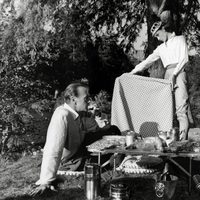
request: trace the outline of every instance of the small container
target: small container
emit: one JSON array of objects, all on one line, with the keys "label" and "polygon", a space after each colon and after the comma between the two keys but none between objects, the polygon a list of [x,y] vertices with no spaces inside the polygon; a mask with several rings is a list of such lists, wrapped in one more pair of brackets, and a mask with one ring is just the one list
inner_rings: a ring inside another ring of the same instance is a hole
[{"label": "small container", "polygon": [[129,145],[133,144],[134,140],[134,132],[133,131],[129,131],[126,136],[125,141],[126,139],[126,146],[131,146]]},{"label": "small container", "polygon": [[128,186],[122,183],[112,183],[110,186],[110,200],[129,200],[129,193]]},{"label": "small container", "polygon": [[89,163],[85,165],[85,183],[85,196],[87,200],[93,200],[100,196],[101,184],[101,173],[100,166],[98,164],[94,163]]}]

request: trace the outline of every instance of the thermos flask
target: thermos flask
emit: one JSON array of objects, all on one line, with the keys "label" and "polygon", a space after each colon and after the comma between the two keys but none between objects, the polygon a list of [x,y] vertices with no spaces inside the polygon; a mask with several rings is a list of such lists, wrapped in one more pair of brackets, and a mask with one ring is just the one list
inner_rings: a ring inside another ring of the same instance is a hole
[{"label": "thermos flask", "polygon": [[87,163],[85,166],[85,174],[84,178],[85,184],[84,190],[85,188],[85,196],[87,200],[93,200],[100,196],[101,180],[101,173],[100,166],[98,164],[94,163]]}]

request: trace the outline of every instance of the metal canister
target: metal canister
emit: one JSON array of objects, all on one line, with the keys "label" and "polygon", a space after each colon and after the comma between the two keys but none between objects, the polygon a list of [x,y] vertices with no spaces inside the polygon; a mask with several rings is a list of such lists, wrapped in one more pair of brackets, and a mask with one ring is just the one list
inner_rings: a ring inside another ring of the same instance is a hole
[{"label": "metal canister", "polygon": [[133,131],[129,131],[126,135],[126,139],[125,137],[126,142],[126,146],[131,146],[129,145],[133,144],[134,138],[134,132]]},{"label": "metal canister", "polygon": [[87,200],[93,200],[100,196],[101,182],[101,170],[99,165],[95,163],[89,163],[85,165],[85,175],[84,179],[85,183],[85,196]]},{"label": "metal canister", "polygon": [[113,200],[129,200],[129,193],[128,186],[122,183],[114,183],[110,185],[110,199]]}]

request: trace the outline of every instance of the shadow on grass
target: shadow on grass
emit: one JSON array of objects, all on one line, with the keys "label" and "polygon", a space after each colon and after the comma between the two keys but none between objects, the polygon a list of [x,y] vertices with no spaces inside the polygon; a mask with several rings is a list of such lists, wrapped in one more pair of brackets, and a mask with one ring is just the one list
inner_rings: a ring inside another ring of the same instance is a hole
[{"label": "shadow on grass", "polygon": [[[154,190],[154,184],[155,184],[154,180],[150,179],[138,178],[124,178],[122,182],[127,184],[132,191],[132,193],[130,196],[130,200],[160,200],[160,198],[156,198]],[[81,188],[67,188],[69,189],[64,189],[59,191],[58,193],[52,192],[44,195],[32,197],[28,195],[24,195],[12,197],[8,197],[3,200],[85,200],[84,194],[84,190]],[[190,196],[187,192],[186,185],[185,186],[186,182],[183,186],[183,182],[179,182],[177,185],[176,192],[174,196],[171,200],[199,200],[200,196],[196,193],[195,194],[194,190]],[[109,183],[108,185],[101,189],[103,189],[102,197],[97,199],[100,200],[107,200],[109,199],[107,195],[108,195]]]},{"label": "shadow on grass", "polygon": [[[156,197],[154,188],[155,186],[155,182],[156,181],[151,178],[143,177],[126,177],[120,178],[121,177],[114,179],[106,181],[102,186],[102,192],[101,197],[97,199],[100,200],[108,200],[110,184],[112,182],[113,184],[116,180],[117,182],[121,182],[127,185],[130,191],[130,200],[156,200],[160,199]],[[83,183],[82,184],[80,179],[76,180],[73,177],[74,183],[70,181],[66,183],[62,189],[60,189],[58,193],[53,192],[49,192],[45,194],[39,196],[39,195],[32,197],[26,194],[18,196],[17,196],[8,197],[2,200],[85,200],[84,194]],[[177,184],[176,191],[174,197],[170,200],[199,200],[200,198],[199,194],[194,191],[193,191],[191,195],[188,194],[187,186],[188,182],[180,179]],[[79,187],[78,183],[80,183]]]},{"label": "shadow on grass", "polygon": [[84,193],[83,189],[77,188],[68,188],[70,189],[59,190],[59,192],[51,192],[40,195],[35,195],[37,196],[31,197],[31,196],[27,194],[19,196],[12,197],[8,197],[3,200],[81,200],[85,199],[84,197]]}]

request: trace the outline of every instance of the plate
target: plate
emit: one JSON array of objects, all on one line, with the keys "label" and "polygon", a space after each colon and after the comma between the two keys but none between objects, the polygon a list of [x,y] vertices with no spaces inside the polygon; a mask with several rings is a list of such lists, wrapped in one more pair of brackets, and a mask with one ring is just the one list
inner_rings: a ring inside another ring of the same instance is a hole
[{"label": "plate", "polygon": [[113,135],[107,135],[102,137],[104,138],[102,139],[109,140],[125,140],[125,136]]}]

